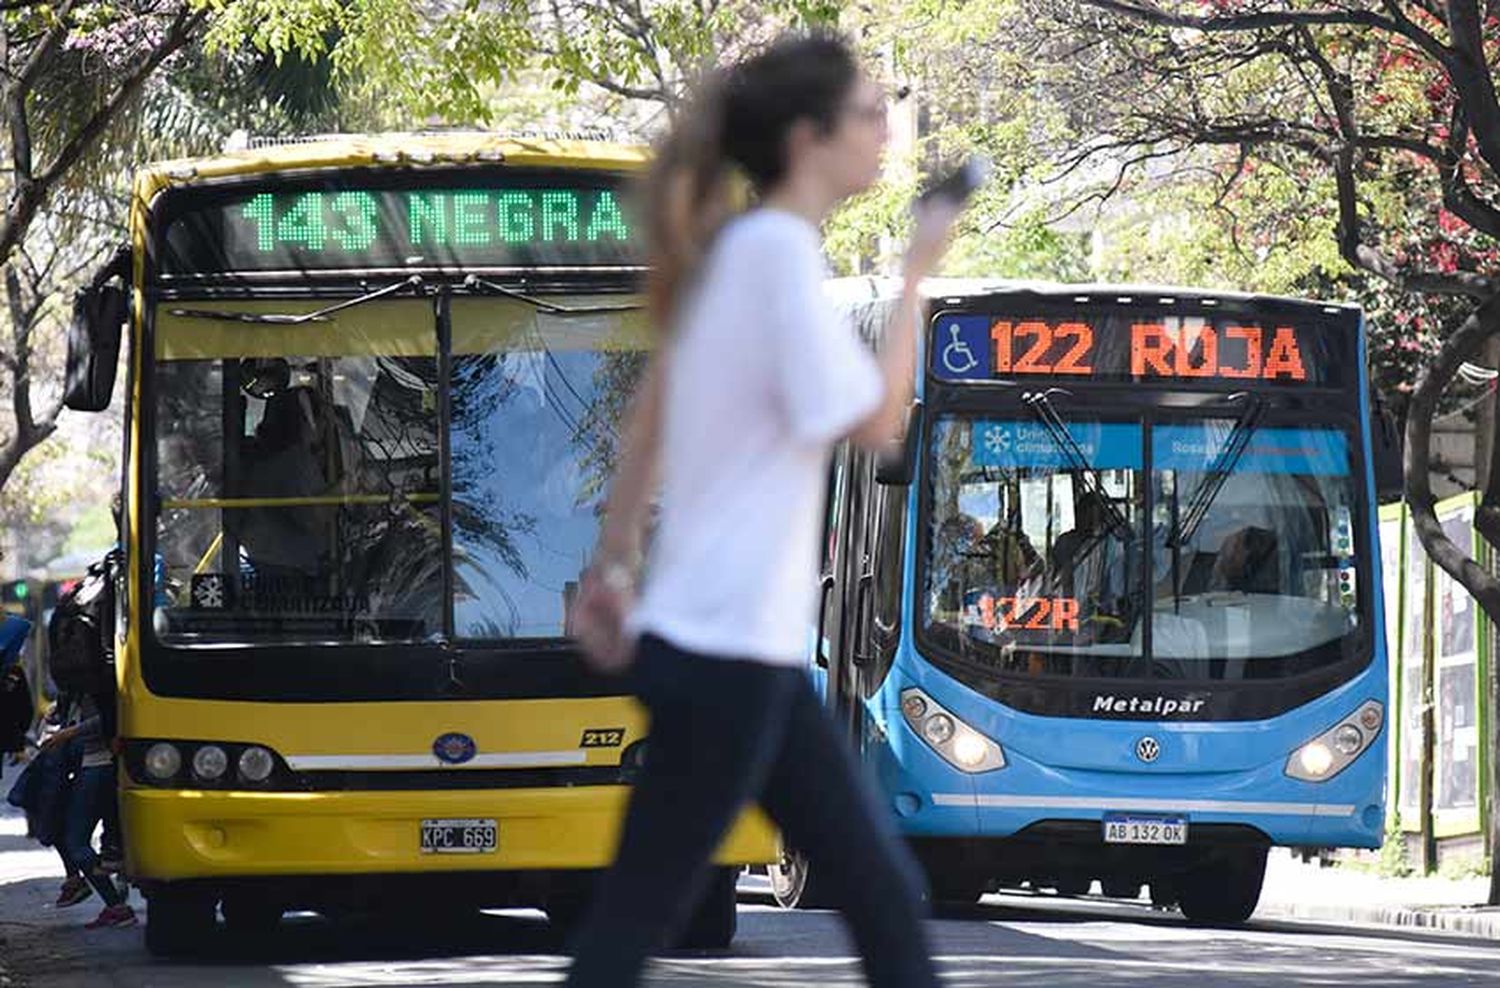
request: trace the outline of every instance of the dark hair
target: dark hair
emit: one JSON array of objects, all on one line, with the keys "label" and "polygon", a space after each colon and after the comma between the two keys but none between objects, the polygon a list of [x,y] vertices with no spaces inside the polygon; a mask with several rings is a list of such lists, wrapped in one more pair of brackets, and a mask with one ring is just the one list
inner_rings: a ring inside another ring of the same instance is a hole
[{"label": "dark hair", "polygon": [[652,313],[661,327],[669,326],[680,290],[697,266],[716,232],[732,211],[734,169],[738,167],[756,194],[763,194],[783,179],[786,169],[786,140],[795,123],[810,119],[822,135],[832,132],[861,71],[853,49],[837,34],[821,33],[785,35],[757,54],[707,76],[660,145],[646,185],[647,236],[652,265],[650,300]]}]

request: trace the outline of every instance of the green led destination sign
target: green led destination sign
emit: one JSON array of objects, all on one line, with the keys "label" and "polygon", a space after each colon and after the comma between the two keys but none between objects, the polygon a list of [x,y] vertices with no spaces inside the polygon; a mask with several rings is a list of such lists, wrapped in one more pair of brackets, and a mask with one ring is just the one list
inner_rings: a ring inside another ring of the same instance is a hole
[{"label": "green led destination sign", "polygon": [[256,191],[185,211],[169,221],[160,268],[167,275],[244,271],[323,270],[375,268],[443,269],[527,266],[596,266],[640,263],[640,246],[617,187],[568,185],[565,181],[536,181],[530,184],[495,187],[377,189],[325,187],[310,189]]}]

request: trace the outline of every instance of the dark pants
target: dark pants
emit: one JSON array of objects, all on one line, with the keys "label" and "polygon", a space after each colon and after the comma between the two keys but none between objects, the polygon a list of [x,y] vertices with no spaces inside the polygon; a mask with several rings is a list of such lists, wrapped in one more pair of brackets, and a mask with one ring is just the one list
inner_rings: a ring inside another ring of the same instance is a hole
[{"label": "dark pants", "polygon": [[896,832],[887,811],[871,794],[846,742],[823,709],[800,669],[692,655],[649,635],[640,644],[634,668],[635,689],[652,715],[647,763],[632,793],[616,863],[603,879],[575,941],[575,960],[567,983],[576,988],[635,985],[645,959],[683,929],[711,873],[710,858],[727,830],[749,801],[758,801],[781,829],[786,841],[806,854],[849,921],[870,983],[881,988],[924,988],[938,984],[923,928],[922,882],[918,866]]},{"label": "dark pants", "polygon": [[63,831],[62,852],[66,862],[83,875],[107,904],[114,905],[124,901],[118,889],[109,878],[98,870],[99,859],[93,848],[92,841],[94,831],[108,810],[108,802],[114,798],[115,768],[111,765],[79,768],[70,791]]}]

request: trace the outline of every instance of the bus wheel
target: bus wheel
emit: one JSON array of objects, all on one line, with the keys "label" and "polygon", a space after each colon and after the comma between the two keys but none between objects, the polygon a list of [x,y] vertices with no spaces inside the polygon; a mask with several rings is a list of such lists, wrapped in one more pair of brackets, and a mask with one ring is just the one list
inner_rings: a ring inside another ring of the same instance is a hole
[{"label": "bus wheel", "polygon": [[816,909],[829,908],[831,904],[828,898],[815,879],[808,860],[802,852],[784,848],[778,860],[767,867],[773,896],[778,905],[786,909]]},{"label": "bus wheel", "polygon": [[1210,925],[1238,924],[1248,920],[1255,910],[1262,889],[1268,853],[1266,848],[1236,849],[1223,851],[1183,877],[1179,889],[1179,907],[1186,918],[1195,923]]},{"label": "bus wheel", "polygon": [[226,895],[220,906],[229,932],[238,937],[249,938],[261,938],[269,936],[279,924],[284,911],[280,902],[268,896],[251,892],[240,892]]},{"label": "bus wheel", "polygon": [[737,903],[736,888],[740,868],[716,868],[687,928],[679,939],[678,947],[694,949],[723,949],[730,946],[737,929]]},{"label": "bus wheel", "polygon": [[146,947],[151,954],[161,957],[179,956],[203,950],[216,925],[214,896],[199,889],[178,888],[168,885],[155,888],[148,897],[147,920],[145,934]]}]

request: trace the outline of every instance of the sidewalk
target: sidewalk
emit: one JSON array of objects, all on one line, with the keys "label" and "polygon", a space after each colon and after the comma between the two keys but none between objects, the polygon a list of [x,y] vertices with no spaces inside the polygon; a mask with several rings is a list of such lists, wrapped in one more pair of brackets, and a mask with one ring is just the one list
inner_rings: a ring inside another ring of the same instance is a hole
[{"label": "sidewalk", "polygon": [[1487,878],[1450,879],[1438,877],[1384,878],[1375,873],[1344,866],[1327,867],[1303,863],[1280,849],[1272,853],[1257,917],[1302,919],[1338,923],[1378,924],[1441,931],[1500,940],[1500,907],[1484,907],[1489,883]]}]

